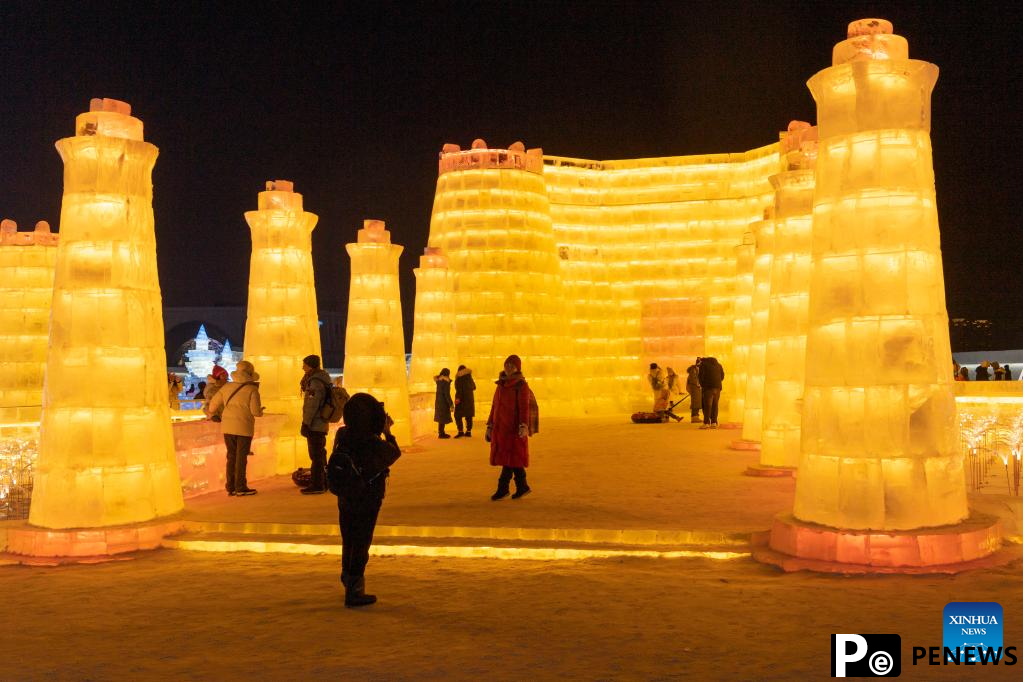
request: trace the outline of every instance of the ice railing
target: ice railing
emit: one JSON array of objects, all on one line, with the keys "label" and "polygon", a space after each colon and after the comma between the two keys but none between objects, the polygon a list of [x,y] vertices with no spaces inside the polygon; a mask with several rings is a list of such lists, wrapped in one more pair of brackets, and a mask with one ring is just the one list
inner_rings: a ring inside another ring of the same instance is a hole
[{"label": "ice railing", "polygon": [[439,174],[455,171],[487,169],[516,169],[538,174],[542,174],[544,164],[542,148],[526,149],[521,142],[514,143],[506,149],[489,149],[483,140],[478,139],[474,141],[471,149],[463,150],[457,145],[445,144],[439,156]]},{"label": "ice railing", "polygon": [[14,245],[18,246],[37,245],[55,246],[58,241],[58,234],[52,233],[48,222],[44,221],[37,222],[33,231],[18,231],[16,222],[5,218],[0,224],[0,245]]},{"label": "ice railing", "polygon": [[1023,450],[1023,381],[998,381],[978,382],[972,381],[953,383],[958,412],[961,446],[967,471],[968,484],[971,491],[1019,496],[1021,479]]}]

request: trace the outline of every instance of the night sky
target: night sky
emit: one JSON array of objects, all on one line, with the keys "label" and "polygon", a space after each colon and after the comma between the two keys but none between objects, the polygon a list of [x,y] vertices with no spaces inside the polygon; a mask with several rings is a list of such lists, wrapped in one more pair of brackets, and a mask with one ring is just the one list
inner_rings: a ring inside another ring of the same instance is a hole
[{"label": "night sky", "polygon": [[366,217],[383,219],[404,251],[401,266],[406,332],[410,332],[415,266],[426,242],[440,147],[447,141],[466,146],[477,136],[500,148],[518,140],[557,155],[605,159],[743,151],[772,142],[792,118],[815,122],[815,105],[804,82],[830,63],[831,51],[851,20],[875,16],[889,19],[910,44],[910,56],[938,64],[932,131],[949,313],[951,317],[1017,318],[1023,247],[1018,240],[1021,184],[1019,29],[1023,14],[1016,3],[706,2],[580,2],[224,3],[241,9],[216,8],[216,3],[0,2],[0,121],[0,216],[14,218],[24,230],[43,218],[58,226],[63,169],[53,141],[73,134],[74,119],[94,96],[127,100],[145,124],[146,138],[161,149],[154,173],[154,200],[161,286],[165,305],[245,305],[250,243],[245,217],[267,178],[291,179],[319,221],[312,238],[320,310],[343,311],[347,298],[348,258],[344,248]]}]

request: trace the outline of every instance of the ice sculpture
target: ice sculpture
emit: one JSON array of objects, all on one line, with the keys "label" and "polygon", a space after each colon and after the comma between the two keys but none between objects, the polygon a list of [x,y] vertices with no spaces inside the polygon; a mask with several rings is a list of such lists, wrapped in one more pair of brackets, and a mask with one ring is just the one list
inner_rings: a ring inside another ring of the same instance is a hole
[{"label": "ice sculpture", "polygon": [[229,377],[235,370],[238,362],[241,358],[241,354],[237,352],[233,351],[229,339],[225,339],[225,341],[218,359],[217,364],[225,369]]},{"label": "ice sculpture", "polygon": [[732,367],[731,373],[733,397],[729,404],[728,422],[741,424],[744,418],[745,400],[749,361],[752,308],[752,300],[754,284],[755,238],[752,232],[748,232],[743,235],[742,245],[735,247],[736,271],[733,334]]},{"label": "ice sculpture", "polygon": [[41,423],[41,439],[29,523],[47,528],[97,527],[141,522],[177,512],[183,504],[171,430],[166,377],[161,297],[157,269],[151,175],[159,150],[143,140],[143,122],[131,116],[128,104],[111,99],[92,99],[89,111],[76,117],[76,135],[55,143],[64,163],[64,185]]},{"label": "ice sculpture", "polygon": [[197,335],[194,340],[194,349],[185,352],[186,360],[184,364],[188,370],[191,379],[202,381],[211,373],[217,357],[217,351],[212,346],[204,325],[200,325]]},{"label": "ice sculpture", "polygon": [[764,377],[769,315],[770,287],[774,245],[774,206],[764,208],[764,219],[750,225],[755,241],[754,280],[751,302],[751,318],[743,420],[741,440],[732,445],[739,449],[759,449],[762,427]]},{"label": "ice sculpture", "polygon": [[841,529],[907,530],[956,523],[968,515],[962,458],[957,446],[956,415],[949,364],[950,352],[929,131],[931,92],[938,73],[934,64],[909,59],[906,39],[892,34],[891,24],[880,19],[850,23],[848,39],[835,46],[832,66],[816,74],[808,83],[818,106],[819,142],[813,215],[813,273],[810,287],[802,441],[794,514],[798,519]]},{"label": "ice sculpture", "polygon": [[3,220],[0,226],[0,425],[38,422],[42,403],[43,380],[48,342],[48,332],[58,235],[52,234],[48,223],[40,221],[33,232],[18,232],[15,221]]},{"label": "ice sculpture", "polygon": [[409,375],[409,392],[413,394],[430,393],[429,407],[432,412],[435,387],[433,377],[445,366],[454,372],[457,362],[454,331],[454,292],[447,260],[439,248],[426,247],[418,268],[414,269],[416,284],[412,354]]},{"label": "ice sculpture", "polygon": [[349,393],[367,392],[385,403],[385,408],[395,422],[392,431],[400,446],[411,445],[409,394],[398,273],[398,259],[404,247],[390,243],[390,234],[382,220],[365,220],[363,228],[358,231],[357,242],[345,245],[351,259],[351,278],[345,340],[344,386]]},{"label": "ice sculpture", "polygon": [[299,385],[302,377],[302,359],[311,354],[320,355],[321,347],[311,252],[311,235],[319,217],[303,210],[303,196],[293,191],[293,183],[284,179],[266,182],[266,190],[258,194],[258,210],[245,212],[245,218],[250,227],[252,240],[245,339],[245,359],[253,363],[261,377],[260,394],[266,411],[286,415],[276,442],[277,474],[289,473],[297,467],[308,464],[308,453],[305,441],[300,434],[303,400]]},{"label": "ice sculpture", "polygon": [[[455,292],[455,329],[458,363],[472,367],[478,384],[497,378],[506,357],[514,353],[523,358],[525,375],[547,415],[569,414],[572,410],[573,347],[569,342],[562,276],[543,176],[542,149],[526,150],[521,142],[504,149],[489,149],[483,140],[476,140],[470,150],[447,144],[439,157],[439,174],[428,245],[441,248],[449,260]],[[481,391],[477,411],[488,409],[490,396]]]},{"label": "ice sculpture", "polygon": [[804,122],[793,121],[783,142],[789,169],[770,178],[776,190],[773,255],[769,299],[769,308],[763,396],[761,466],[795,468],[799,463],[801,414],[805,360],[806,330],[810,280],[813,195],[817,129]]}]

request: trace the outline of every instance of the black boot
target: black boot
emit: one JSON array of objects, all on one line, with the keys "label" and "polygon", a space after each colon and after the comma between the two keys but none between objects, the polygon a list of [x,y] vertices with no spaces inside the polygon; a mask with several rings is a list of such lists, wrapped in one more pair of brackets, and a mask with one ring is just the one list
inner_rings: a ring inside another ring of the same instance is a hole
[{"label": "black boot", "polygon": [[377,600],[377,596],[364,593],[365,581],[363,576],[348,576],[345,586],[345,607],[358,607],[374,604]]},{"label": "black boot", "polygon": [[491,501],[498,501],[505,498],[509,495],[509,481],[499,480],[497,490],[491,497]]}]

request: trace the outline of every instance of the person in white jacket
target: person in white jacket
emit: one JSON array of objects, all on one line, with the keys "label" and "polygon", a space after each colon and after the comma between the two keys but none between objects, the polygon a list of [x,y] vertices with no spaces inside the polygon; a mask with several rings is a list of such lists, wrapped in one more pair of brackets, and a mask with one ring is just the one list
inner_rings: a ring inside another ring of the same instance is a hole
[{"label": "person in white jacket", "polygon": [[239,361],[232,375],[233,382],[220,389],[204,407],[204,411],[214,422],[219,420],[227,451],[226,476],[226,490],[230,496],[246,496],[256,494],[257,491],[248,487],[246,476],[247,459],[254,434],[255,418],[263,416],[264,411],[259,394],[259,376],[251,362]]}]

